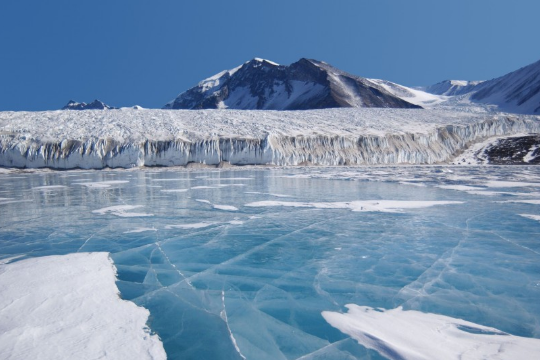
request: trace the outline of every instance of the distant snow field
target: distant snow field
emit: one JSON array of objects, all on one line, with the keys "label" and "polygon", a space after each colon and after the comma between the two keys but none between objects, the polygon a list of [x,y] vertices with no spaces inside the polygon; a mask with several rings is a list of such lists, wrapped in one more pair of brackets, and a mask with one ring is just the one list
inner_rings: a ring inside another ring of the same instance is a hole
[{"label": "distant snow field", "polygon": [[67,255],[35,258],[9,263],[4,259],[0,264],[0,358],[7,359],[97,359],[103,358],[116,359],[167,359],[163,346],[157,335],[152,335],[146,324],[149,314],[148,310],[137,306],[131,302],[121,300],[115,282],[116,270],[107,253],[76,253]]}]

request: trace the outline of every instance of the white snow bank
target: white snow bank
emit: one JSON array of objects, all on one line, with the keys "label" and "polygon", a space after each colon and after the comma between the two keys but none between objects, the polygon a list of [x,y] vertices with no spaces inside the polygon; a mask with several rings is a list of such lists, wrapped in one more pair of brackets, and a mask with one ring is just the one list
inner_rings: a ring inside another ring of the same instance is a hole
[{"label": "white snow bank", "polygon": [[526,338],[510,335],[496,329],[480,325],[470,322],[441,315],[414,311],[404,311],[401,307],[391,310],[376,309],[369,307],[350,304],[346,306],[349,310],[346,314],[324,311],[322,315],[328,323],[354,339],[367,348],[373,349],[390,359],[411,360],[484,359],[540,359],[540,339]]},{"label": "white snow bank", "polygon": [[8,264],[0,264],[0,357],[6,359],[113,359],[167,359],[162,344],[157,335],[151,335],[146,325],[149,314],[148,310],[137,306],[133,303],[119,299],[115,279],[115,268],[107,253],[79,253],[62,256],[51,256],[24,260]]},{"label": "white snow bank", "polygon": [[388,200],[368,200],[366,201],[336,202],[295,202],[273,201],[262,201],[249,203],[244,206],[253,207],[274,207],[278,206],[289,207],[313,208],[322,209],[349,209],[353,211],[384,212],[399,212],[405,209],[423,208],[440,205],[459,204],[463,202],[457,201],[410,201]]}]

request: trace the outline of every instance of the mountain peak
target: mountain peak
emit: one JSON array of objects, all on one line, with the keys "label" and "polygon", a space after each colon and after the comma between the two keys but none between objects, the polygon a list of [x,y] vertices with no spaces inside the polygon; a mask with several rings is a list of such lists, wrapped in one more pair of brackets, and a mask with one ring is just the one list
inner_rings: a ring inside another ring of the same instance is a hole
[{"label": "mountain peak", "polygon": [[378,107],[401,108],[420,108],[395,96],[376,84],[359,77],[347,73],[318,60],[303,58],[288,66],[281,65],[261,58],[255,58],[234,69],[224,71],[202,81],[196,86],[180,94],[176,99],[165,105],[165,109],[202,109],[213,108],[287,110],[317,109],[343,107]]},{"label": "mountain peak", "polygon": [[269,60],[261,58],[256,57],[249,61],[250,62],[267,63],[275,66],[279,66],[279,64]]},{"label": "mountain peak", "polygon": [[88,104],[84,102],[80,103],[73,100],[69,100],[67,104],[61,109],[64,110],[97,110],[114,109],[118,109],[116,108],[108,105],[97,99]]}]

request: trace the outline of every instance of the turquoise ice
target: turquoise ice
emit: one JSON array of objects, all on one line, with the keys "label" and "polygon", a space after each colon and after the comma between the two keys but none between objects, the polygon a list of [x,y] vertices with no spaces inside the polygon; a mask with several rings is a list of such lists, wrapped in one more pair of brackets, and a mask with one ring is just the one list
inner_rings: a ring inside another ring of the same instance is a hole
[{"label": "turquoise ice", "polygon": [[151,310],[150,326],[161,338],[170,359],[372,359],[380,356],[328,324],[320,312],[346,312],[345,304],[391,309],[415,310],[448,316],[499,329],[504,333],[540,339],[540,169],[533,167],[427,167],[398,167],[193,170],[79,171],[0,174],[0,258],[19,256],[23,258],[79,252],[110,252],[118,270],[118,285],[122,297]]}]

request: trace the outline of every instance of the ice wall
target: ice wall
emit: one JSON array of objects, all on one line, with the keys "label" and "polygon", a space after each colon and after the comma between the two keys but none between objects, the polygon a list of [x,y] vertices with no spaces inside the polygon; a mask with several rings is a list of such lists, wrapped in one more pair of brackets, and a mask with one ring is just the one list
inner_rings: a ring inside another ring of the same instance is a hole
[{"label": "ice wall", "polygon": [[166,140],[146,139],[129,140],[121,137],[117,139],[110,137],[106,138],[88,137],[81,139],[64,138],[43,140],[14,133],[0,133],[0,166],[6,167],[29,168],[47,167],[56,169],[122,167],[126,168],[140,166],[185,166],[191,163],[215,165],[225,162],[235,165],[300,165],[304,164],[331,165],[406,164],[432,164],[448,161],[473,143],[495,136],[540,132],[540,121],[533,117],[494,116],[481,121],[464,124],[441,125],[427,131],[402,131],[377,134],[319,132],[314,134],[306,127],[306,135],[286,135],[282,132],[269,132],[255,137],[218,135],[205,137],[199,134],[188,139],[184,136]]}]

